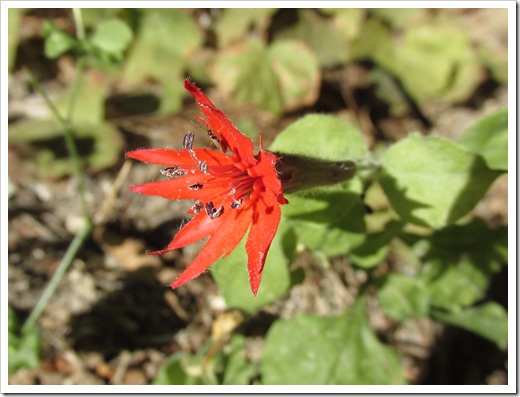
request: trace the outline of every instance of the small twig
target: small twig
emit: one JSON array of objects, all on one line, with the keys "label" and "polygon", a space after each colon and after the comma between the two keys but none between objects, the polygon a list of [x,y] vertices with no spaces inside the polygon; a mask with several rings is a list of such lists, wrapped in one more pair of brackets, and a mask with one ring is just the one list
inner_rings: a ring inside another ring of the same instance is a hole
[{"label": "small twig", "polygon": [[110,190],[105,196],[100,208],[97,212],[94,217],[94,221],[96,225],[106,223],[110,217],[115,205],[117,199],[118,193],[129,174],[132,167],[132,162],[126,159],[116,178],[112,185]]}]

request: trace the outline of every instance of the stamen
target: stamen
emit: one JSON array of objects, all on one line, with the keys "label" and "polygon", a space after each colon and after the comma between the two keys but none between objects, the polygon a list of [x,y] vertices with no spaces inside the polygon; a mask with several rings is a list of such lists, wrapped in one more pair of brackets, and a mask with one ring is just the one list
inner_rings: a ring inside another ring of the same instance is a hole
[{"label": "stamen", "polygon": [[160,170],[161,174],[162,174],[171,179],[172,178],[178,178],[187,175],[188,171],[185,170],[180,168],[180,166],[171,166],[173,167],[169,167]]},{"label": "stamen", "polygon": [[241,207],[243,200],[244,199],[237,199],[239,200],[234,200],[232,204],[231,203],[231,208],[233,209],[237,209]]},{"label": "stamen", "polygon": [[210,201],[205,204],[205,208],[207,215],[208,213],[209,218],[214,219],[218,217],[223,213],[224,208],[225,207],[221,206],[217,209],[214,207],[213,202]]},{"label": "stamen", "polygon": [[183,145],[184,149],[186,149],[191,150],[193,145],[194,139],[195,136],[193,132],[189,131],[184,137],[183,141]]},{"label": "stamen", "polygon": [[207,132],[208,135],[212,141],[218,149],[222,150],[222,147],[221,140],[215,135],[211,129],[208,129]]},{"label": "stamen", "polygon": [[196,214],[200,213],[203,207],[202,202],[198,200],[197,199],[191,208],[191,209],[195,215]]},{"label": "stamen", "polygon": [[208,167],[206,161],[199,161],[198,164],[199,168],[204,174],[208,174],[207,167]]},{"label": "stamen", "polygon": [[199,190],[203,188],[203,185],[198,183],[196,184],[195,184],[188,186],[188,189],[193,190]]},{"label": "stamen", "polygon": [[193,141],[194,139],[194,135],[191,131],[187,133],[184,139],[184,147],[188,150],[191,157],[198,165],[199,169],[205,174],[208,174],[207,165],[206,161],[200,161],[197,157],[194,150],[192,148]]}]

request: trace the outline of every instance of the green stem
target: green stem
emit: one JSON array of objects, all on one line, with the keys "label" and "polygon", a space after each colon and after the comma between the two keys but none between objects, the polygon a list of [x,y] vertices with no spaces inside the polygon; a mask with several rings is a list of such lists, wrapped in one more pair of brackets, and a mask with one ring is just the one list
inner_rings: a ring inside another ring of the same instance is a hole
[{"label": "green stem", "polygon": [[76,27],[76,31],[77,37],[80,41],[85,39],[85,31],[82,18],[81,9],[79,8],[73,8],[73,16]]},{"label": "green stem", "polygon": [[22,331],[26,331],[33,327],[35,323],[47,305],[48,302],[54,294],[59,283],[62,279],[87,236],[89,235],[92,228],[92,223],[88,220],[84,222],[84,223],[82,228],[73,240],[69,246],[56,271],[49,282],[38,302],[23,326]]},{"label": "green stem", "polygon": [[[66,144],[72,163],[73,172],[78,182],[78,188],[83,210],[83,217],[89,219],[90,217],[86,200],[86,192],[84,180],[84,175],[81,164],[81,158],[78,152],[74,141],[73,132],[70,123],[70,119],[64,118],[42,88],[32,72],[28,70],[29,75],[32,83],[37,92],[41,95],[54,116],[61,125],[64,131],[64,136]],[[78,92],[77,86],[79,85],[79,79],[76,77],[72,91],[71,101],[74,102]],[[77,72],[81,71],[78,64],[77,68]]]},{"label": "green stem", "polygon": [[[76,64],[76,73],[66,117],[62,116],[57,108],[44,91],[32,72],[28,71],[32,83],[37,92],[41,95],[56,119],[62,126],[67,147],[72,163],[73,172],[78,182],[78,189],[82,205],[83,221],[83,226],[70,244],[57,269],[45,289],[42,295],[23,326],[22,330],[26,331],[33,327],[55,292],[57,287],[67,271],[81,246],[90,233],[92,228],[92,223],[88,209],[86,198],[85,178],[81,162],[81,158],[78,152],[74,139],[72,128],[71,128],[73,113],[80,87],[81,78],[84,70],[85,60],[81,57]],[[74,8],[73,14],[77,30],[77,36],[79,40],[84,40],[85,33],[80,9]]]}]

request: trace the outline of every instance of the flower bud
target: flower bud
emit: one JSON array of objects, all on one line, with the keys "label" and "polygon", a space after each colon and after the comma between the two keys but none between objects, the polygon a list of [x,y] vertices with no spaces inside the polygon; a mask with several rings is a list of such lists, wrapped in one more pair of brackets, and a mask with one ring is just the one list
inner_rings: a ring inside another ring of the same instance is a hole
[{"label": "flower bud", "polygon": [[279,158],[276,166],[282,185],[284,193],[290,193],[305,189],[321,186],[331,185],[351,179],[355,175],[356,169],[356,164],[352,161],[329,161],[300,155],[290,154],[275,153]]}]

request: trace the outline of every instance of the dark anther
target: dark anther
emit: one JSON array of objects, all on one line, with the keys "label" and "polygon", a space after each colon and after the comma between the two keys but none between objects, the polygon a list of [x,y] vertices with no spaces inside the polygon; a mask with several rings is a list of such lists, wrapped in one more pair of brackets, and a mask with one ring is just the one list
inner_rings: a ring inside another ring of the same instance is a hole
[{"label": "dark anther", "polygon": [[209,173],[207,171],[207,169],[208,167],[206,161],[200,161],[198,164],[200,170],[205,174]]},{"label": "dark anther", "polygon": [[220,216],[222,213],[224,209],[223,206],[221,206],[217,209],[216,209],[211,201],[205,204],[205,208],[206,212],[211,219],[214,219]]},{"label": "dark anther", "polygon": [[198,183],[196,184],[195,184],[188,186],[188,189],[193,190],[199,190],[203,188],[203,185]]},{"label": "dark anther", "polygon": [[241,199],[237,200],[236,200],[231,204],[231,208],[233,209],[237,209],[240,208],[243,200]]},{"label": "dark anther", "polygon": [[195,136],[193,132],[189,131],[184,137],[183,144],[184,149],[186,149],[191,150],[193,145],[194,139]]},{"label": "dark anther", "polygon": [[218,136],[215,135],[211,129],[208,129],[207,132],[208,135],[217,148],[218,148],[221,150],[222,150],[222,146],[221,141]]},{"label": "dark anther", "polygon": [[187,175],[188,172],[186,170],[182,169],[178,166],[171,166],[173,167],[169,167],[160,170],[161,174],[162,174],[169,178],[178,178]]},{"label": "dark anther", "polygon": [[196,214],[200,213],[203,207],[201,201],[197,200],[193,205],[191,208],[194,214]]}]

